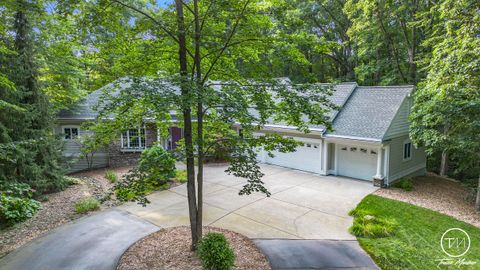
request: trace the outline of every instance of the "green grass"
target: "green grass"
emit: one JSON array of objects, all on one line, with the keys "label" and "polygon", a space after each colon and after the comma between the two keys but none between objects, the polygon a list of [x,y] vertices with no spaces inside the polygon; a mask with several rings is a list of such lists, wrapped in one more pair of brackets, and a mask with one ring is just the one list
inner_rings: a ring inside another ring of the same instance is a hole
[{"label": "green grass", "polygon": [[88,198],[82,199],[82,200],[75,204],[75,211],[80,214],[96,210],[100,208],[100,204],[99,201],[94,198],[90,197]]},{"label": "green grass", "polygon": [[186,183],[187,181],[187,171],[185,170],[176,170],[175,180],[180,183]]},{"label": "green grass", "polygon": [[[389,236],[379,238],[365,237],[358,237],[359,243],[363,248],[374,260],[381,269],[480,269],[480,229],[450,217],[431,210],[419,207],[406,203],[384,198],[374,195],[368,195],[351,214],[360,213],[367,213],[381,219],[391,221],[396,223],[394,233]],[[448,266],[442,265],[437,267],[440,259],[449,258],[442,250],[440,244],[440,240],[444,232],[451,228],[459,228],[464,230],[469,234],[471,241],[471,247],[468,253],[462,257],[467,261],[475,261],[476,265],[464,266]]]},{"label": "green grass", "polygon": [[105,178],[111,182],[109,183],[114,183],[118,180],[118,176],[116,175],[114,171],[110,170],[106,170],[108,171],[105,171]]}]

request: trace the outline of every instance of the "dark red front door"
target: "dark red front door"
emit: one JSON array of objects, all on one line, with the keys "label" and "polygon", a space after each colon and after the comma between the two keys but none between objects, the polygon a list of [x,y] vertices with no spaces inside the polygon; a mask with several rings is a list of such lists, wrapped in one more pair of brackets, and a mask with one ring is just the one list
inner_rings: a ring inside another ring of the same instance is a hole
[{"label": "dark red front door", "polygon": [[181,138],[182,140],[183,133],[181,128],[175,127],[171,127],[170,130],[171,140],[169,146],[170,149],[175,149],[177,146],[177,140],[178,142]]}]

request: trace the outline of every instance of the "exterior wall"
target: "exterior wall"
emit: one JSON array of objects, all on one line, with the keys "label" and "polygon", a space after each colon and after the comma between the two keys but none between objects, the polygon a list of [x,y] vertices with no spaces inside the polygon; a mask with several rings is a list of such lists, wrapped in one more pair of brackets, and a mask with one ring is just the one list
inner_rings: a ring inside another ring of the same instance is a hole
[{"label": "exterior wall", "polygon": [[[92,164],[92,168],[100,168],[109,166],[114,167],[130,165],[136,164],[141,153],[141,151],[133,152],[122,152],[120,143],[121,143],[120,137],[116,141],[107,146],[106,149],[97,151],[93,156]],[[64,140],[64,145],[62,155],[64,156],[65,166],[68,172],[75,172],[89,169],[87,159],[83,156],[81,156],[81,145],[79,141],[73,140]],[[59,121],[54,130],[55,134],[63,134],[63,128],[66,126],[77,126],[79,129],[79,135],[81,136],[87,134],[81,127],[82,121],[70,120],[72,121]],[[157,130],[155,124],[146,124],[145,141],[146,147],[151,147],[157,140]]]},{"label": "exterior wall", "polygon": [[[64,158],[66,168],[69,173],[88,169],[89,168],[87,159],[81,154],[81,145],[80,141],[76,140],[63,140],[63,149],[62,154]],[[79,128],[79,136],[89,134],[81,128],[82,121],[76,120],[72,120],[68,121],[59,121],[54,129],[55,133],[62,136],[63,132],[63,128],[68,126],[70,127],[74,126]],[[99,150],[93,155],[93,159],[91,162],[92,168],[100,168],[108,166],[108,154],[106,150]]]},{"label": "exterior wall", "polygon": [[[122,151],[121,146],[121,141],[119,136],[119,139],[109,145],[107,150],[109,159],[108,160],[108,165],[111,167],[128,166],[137,164],[139,158],[141,154],[141,150],[135,151]],[[147,124],[145,127],[145,143],[147,148],[152,146],[157,140],[157,127],[153,124]]]},{"label": "exterior wall", "polygon": [[407,97],[403,102],[398,110],[387,131],[385,134],[384,139],[389,139],[408,134],[409,130],[410,121],[408,120],[408,116],[410,113],[411,108],[412,104],[412,99],[411,97]]},{"label": "exterior wall", "polygon": [[426,156],[424,148],[416,148],[412,144],[412,151],[410,160],[403,160],[403,152],[404,142],[409,139],[408,135],[405,135],[392,139],[388,144],[390,148],[389,153],[389,164],[388,183],[390,184],[394,181],[403,177],[410,176],[419,175],[423,175],[426,170]]}]

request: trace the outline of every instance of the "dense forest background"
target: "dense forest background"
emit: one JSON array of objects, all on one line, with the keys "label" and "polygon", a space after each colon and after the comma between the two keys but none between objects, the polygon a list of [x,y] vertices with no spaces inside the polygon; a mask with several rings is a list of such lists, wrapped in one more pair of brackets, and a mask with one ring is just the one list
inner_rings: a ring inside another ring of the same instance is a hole
[{"label": "dense forest background", "polygon": [[[351,0],[271,0],[249,2],[260,16],[253,16],[243,19],[257,29],[242,33],[242,38],[224,52],[229,57],[221,63],[225,71],[215,79],[288,77],[297,83],[355,81],[360,85],[385,85],[416,84],[415,103],[412,112],[412,138],[417,144],[428,148],[430,170],[459,179],[476,187],[480,172],[480,59],[480,2],[473,0],[452,0],[434,1],[412,0],[399,1]],[[0,181],[29,182],[35,189],[46,192],[62,188],[58,143],[51,132],[56,111],[69,106],[87,94],[116,79],[127,76],[157,76],[162,73],[177,73],[177,49],[166,30],[175,29],[174,7],[156,1],[136,0],[99,0],[91,1],[69,0],[4,0],[0,7]],[[227,0],[218,1],[226,11],[233,2]],[[224,21],[217,24],[230,25],[232,21]],[[213,35],[209,42],[216,42]]]}]

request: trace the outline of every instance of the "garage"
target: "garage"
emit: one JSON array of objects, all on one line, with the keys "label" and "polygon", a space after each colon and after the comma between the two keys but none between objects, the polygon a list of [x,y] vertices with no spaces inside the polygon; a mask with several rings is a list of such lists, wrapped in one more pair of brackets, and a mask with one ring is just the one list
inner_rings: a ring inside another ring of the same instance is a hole
[{"label": "garage", "polygon": [[372,180],[376,172],[376,168],[377,156],[378,154],[376,149],[363,146],[349,145],[338,145],[338,169],[337,173],[338,175],[367,180]]},{"label": "garage", "polygon": [[311,141],[309,142],[304,142],[304,146],[298,146],[295,152],[286,153],[276,152],[278,151],[273,152],[274,156],[273,158],[264,153],[264,162],[270,164],[301,170],[310,172],[319,173],[321,172],[321,155],[320,142],[315,142]]}]

